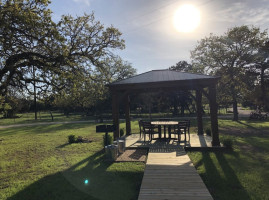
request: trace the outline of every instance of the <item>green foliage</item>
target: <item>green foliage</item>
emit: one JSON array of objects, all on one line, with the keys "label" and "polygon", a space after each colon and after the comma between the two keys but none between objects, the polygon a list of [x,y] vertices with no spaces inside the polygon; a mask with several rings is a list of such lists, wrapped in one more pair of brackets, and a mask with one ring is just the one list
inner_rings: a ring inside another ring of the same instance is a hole
[{"label": "green foliage", "polygon": [[70,144],[78,142],[77,141],[77,137],[74,135],[69,135],[68,137],[68,141]]},{"label": "green foliage", "polygon": [[69,144],[76,143],[82,143],[83,141],[83,137],[81,136],[76,136],[72,134],[73,135],[70,135],[68,136],[68,140]]},{"label": "green foliage", "polygon": [[193,72],[193,70],[196,70],[192,67],[191,63],[190,65],[187,61],[180,61],[174,66],[172,66],[168,69],[182,72]]},{"label": "green foliage", "polygon": [[113,142],[113,137],[109,134],[105,134],[103,137],[103,143],[104,147],[108,145],[111,145]]},{"label": "green foliage", "polygon": [[233,145],[233,140],[231,138],[227,137],[223,137],[222,139],[221,137],[221,142],[226,148],[231,149],[232,149]]},{"label": "green foliage", "polygon": [[[118,80],[129,77],[135,74],[135,70],[131,66],[131,65],[125,62],[119,57],[114,57],[108,58],[97,64],[101,67],[95,69],[90,75],[82,73],[77,73],[76,77],[73,77],[72,82],[66,85],[64,89],[59,92],[54,96],[55,100],[54,102],[56,106],[61,108],[67,111],[71,109],[76,109],[76,108],[84,110],[86,112],[94,108],[96,109],[95,114],[98,112],[102,112],[107,107],[111,108],[109,102],[109,106],[105,106],[106,99],[110,98],[108,94],[109,94],[108,89],[105,85],[113,81]],[[100,104],[103,106],[98,106]]]},{"label": "green foliage", "polygon": [[203,73],[220,76],[221,77],[218,88],[218,98],[223,105],[225,105],[232,102],[234,110],[234,120],[238,120],[238,115],[237,104],[240,99],[257,84],[259,78],[256,76],[249,76],[248,72],[253,71],[253,67],[250,70],[250,66],[256,66],[265,59],[259,56],[260,52],[259,51],[268,39],[267,31],[262,31],[258,28],[245,26],[230,28],[225,34],[219,36],[211,34],[210,36],[199,41],[197,46],[191,53],[192,63],[195,68]]},{"label": "green foliage", "polygon": [[0,2],[0,55],[1,59],[0,66],[0,94],[5,95],[10,85],[20,92],[26,88],[29,94],[32,94],[30,85],[38,85],[38,91],[46,98],[48,94],[54,93],[55,104],[63,109],[68,113],[77,107],[81,109],[88,110],[92,109],[98,102],[107,98],[107,88],[104,86],[114,80],[119,80],[133,75],[135,71],[130,64],[124,61],[118,56],[111,53],[113,49],[125,49],[124,41],[121,37],[121,32],[112,26],[108,27],[104,27],[95,17],[93,13],[75,17],[69,15],[63,16],[58,23],[53,22],[51,18],[51,12],[48,8],[50,1],[46,0],[40,1],[30,1],[26,0],[16,1],[8,1]]},{"label": "green foliage", "polygon": [[83,137],[82,136],[78,136],[76,140],[77,143],[82,143],[83,141]]}]

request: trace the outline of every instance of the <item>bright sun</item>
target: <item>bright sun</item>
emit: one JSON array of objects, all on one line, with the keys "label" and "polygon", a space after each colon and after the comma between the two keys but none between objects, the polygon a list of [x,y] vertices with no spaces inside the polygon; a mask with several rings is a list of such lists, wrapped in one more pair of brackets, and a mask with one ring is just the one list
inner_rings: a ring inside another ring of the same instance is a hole
[{"label": "bright sun", "polygon": [[192,5],[188,4],[187,4],[178,8],[174,15],[174,27],[175,27],[177,31],[181,32],[185,32],[185,33],[194,31],[199,25],[200,23],[200,11]]}]

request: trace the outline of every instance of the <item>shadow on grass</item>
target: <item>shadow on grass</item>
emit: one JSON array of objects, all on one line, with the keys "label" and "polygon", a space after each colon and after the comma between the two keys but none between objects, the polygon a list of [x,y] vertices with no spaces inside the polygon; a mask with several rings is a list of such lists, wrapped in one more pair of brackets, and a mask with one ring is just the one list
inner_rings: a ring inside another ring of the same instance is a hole
[{"label": "shadow on grass", "polygon": [[138,190],[141,184],[137,185],[138,182],[142,180],[143,172],[125,172],[121,170],[108,170],[112,163],[103,161],[104,157],[103,151],[99,151],[93,155],[81,161],[64,171],[49,175],[35,182],[8,199],[9,200],[20,200],[24,199],[31,200],[57,200],[55,199],[64,200],[98,200],[114,199],[121,200],[128,199],[133,200],[137,199],[138,193],[133,191]]},{"label": "shadow on grass", "polygon": [[60,145],[55,148],[63,148],[69,145],[70,145],[70,143],[67,143]]},{"label": "shadow on grass", "polygon": [[246,123],[244,123],[241,121],[235,121],[238,123],[244,125],[249,128],[254,130],[258,130],[258,129]]},{"label": "shadow on grass", "polygon": [[[211,153],[216,156],[216,160],[211,158],[209,152],[203,152],[202,154],[202,158],[198,164],[196,165],[198,166],[204,164],[206,173],[205,174],[201,174],[201,176],[208,188],[214,199],[242,199],[246,200],[250,198],[246,190],[244,189],[236,175],[234,171],[231,167],[229,163],[226,159],[223,152],[219,152]],[[230,155],[232,155],[237,158],[238,156],[235,152],[231,152]],[[215,167],[220,165],[220,168]]]},{"label": "shadow on grass", "polygon": [[11,128],[1,129],[0,136],[23,135],[21,134],[34,134],[39,133],[37,134],[50,133],[54,133],[58,131],[66,131],[75,130],[80,128],[84,128],[92,126],[95,128],[93,123],[89,123],[78,123],[62,124],[44,125],[29,126],[21,127],[15,127]]}]

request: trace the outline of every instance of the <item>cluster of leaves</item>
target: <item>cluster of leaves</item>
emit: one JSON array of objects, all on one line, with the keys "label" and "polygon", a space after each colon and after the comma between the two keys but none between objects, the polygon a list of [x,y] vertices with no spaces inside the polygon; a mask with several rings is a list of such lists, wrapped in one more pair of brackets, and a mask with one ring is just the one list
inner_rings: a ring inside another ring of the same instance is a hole
[{"label": "cluster of leaves", "polygon": [[[192,64],[185,61],[181,61],[170,67],[169,69],[184,72],[190,72],[206,74],[218,76],[221,78],[219,82],[217,99],[219,106],[228,108],[232,104],[233,106],[234,120],[238,120],[238,110],[237,105],[240,101],[243,105],[251,106],[255,105],[267,111],[269,110],[269,92],[268,88],[269,84],[269,39],[267,31],[261,31],[259,28],[251,26],[241,26],[232,28],[222,35],[218,36],[213,34],[199,41],[195,49],[191,52]],[[191,92],[184,97],[192,97]],[[176,97],[173,97],[175,103]],[[179,105],[178,101],[175,105]]]},{"label": "cluster of leaves", "polygon": [[2,96],[0,96],[0,114],[2,114],[5,118],[8,114],[8,111],[12,109],[10,105],[11,104],[5,103],[4,97]]},{"label": "cluster of leaves", "polygon": [[269,40],[267,31],[261,31],[259,28],[246,26],[241,26],[230,29],[223,35],[219,36],[211,34],[210,36],[199,41],[195,49],[191,52],[192,64],[194,68],[199,70],[204,73],[221,77],[218,89],[219,97],[219,102],[223,104],[233,104],[234,114],[234,120],[238,119],[238,110],[237,106],[238,102],[247,99],[261,106],[267,107],[267,111],[269,108],[266,88],[266,84],[268,87],[269,73],[269,65],[268,60],[269,56],[269,46],[268,42]]},{"label": "cluster of leaves", "polygon": [[84,106],[94,105],[97,100],[104,98],[105,89],[104,85],[112,81],[127,77],[134,74],[135,71],[130,64],[121,60],[121,58],[113,54],[113,49],[123,49],[125,46],[120,31],[112,26],[105,28],[100,22],[96,20],[93,13],[75,17],[69,15],[63,16],[57,23],[51,20],[51,12],[48,8],[50,0],[0,0],[0,95],[5,96],[10,88],[15,88],[23,93],[27,92],[33,96],[33,85],[39,93],[48,96],[53,93],[56,94],[56,104],[68,104],[69,107],[73,104]]}]

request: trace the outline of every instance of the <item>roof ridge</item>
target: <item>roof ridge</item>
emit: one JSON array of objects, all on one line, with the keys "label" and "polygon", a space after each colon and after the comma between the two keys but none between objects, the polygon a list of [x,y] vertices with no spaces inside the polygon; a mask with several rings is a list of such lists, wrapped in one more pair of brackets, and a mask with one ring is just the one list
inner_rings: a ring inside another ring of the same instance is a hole
[{"label": "roof ridge", "polygon": [[[218,79],[219,77],[209,75],[186,72],[183,72],[175,70],[167,69],[156,69],[158,70],[153,70],[149,71],[139,74],[137,74],[131,77],[116,81],[109,84],[108,85],[128,84],[133,83],[131,84],[137,83],[141,81],[144,82],[152,82],[171,81],[189,80],[194,79],[192,80],[199,79]],[[173,77],[171,77],[172,73],[174,74]]]}]

